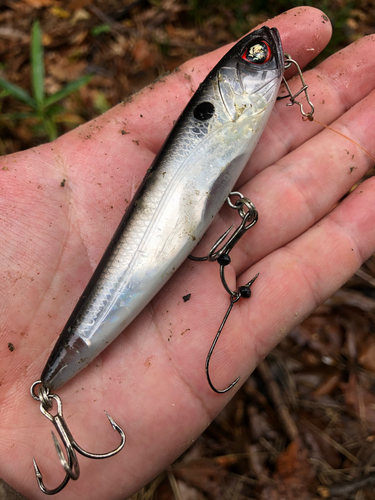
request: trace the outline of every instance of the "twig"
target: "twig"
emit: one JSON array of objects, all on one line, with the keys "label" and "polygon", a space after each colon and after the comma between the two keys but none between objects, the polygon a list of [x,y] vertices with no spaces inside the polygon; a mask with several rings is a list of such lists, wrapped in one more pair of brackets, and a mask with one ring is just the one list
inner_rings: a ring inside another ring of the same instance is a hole
[{"label": "twig", "polygon": [[308,420],[305,418],[301,418],[301,421],[308,427],[322,438],[338,451],[345,456],[354,463],[358,465],[360,463],[358,459],[342,446],[329,436],[329,435],[322,431]]},{"label": "twig", "polygon": [[149,3],[148,0],[135,0],[130,4],[125,7],[125,8],[113,15],[114,19],[116,19],[116,21],[121,21],[126,18],[129,17],[130,13],[131,10],[136,7],[144,7]]},{"label": "twig", "polygon": [[168,470],[167,475],[168,475],[168,479],[173,493],[175,500],[182,500],[181,497],[179,488],[175,477],[172,471],[170,470]]},{"label": "twig", "polygon": [[370,275],[361,269],[359,269],[355,274],[361,278],[365,280],[373,286],[375,287],[375,278],[374,278]]},{"label": "twig", "polygon": [[122,32],[124,31],[124,26],[116,21],[100,10],[97,6],[93,5],[91,5],[86,8],[89,10],[104,23],[109,25],[114,32],[118,35]]},{"label": "twig", "polygon": [[338,483],[331,486],[320,486],[319,491],[322,498],[328,498],[338,496],[340,499],[363,488],[368,487],[375,484],[375,473],[361,478],[351,480],[353,481],[342,483]]},{"label": "twig", "polygon": [[284,430],[289,440],[294,441],[299,435],[297,427],[293,419],[290,414],[289,409],[284,400],[278,384],[273,380],[272,375],[266,360],[263,360],[257,368],[257,369],[266,385],[269,394]]},{"label": "twig", "polygon": [[338,305],[351,306],[356,307],[364,311],[375,311],[375,300],[372,298],[364,296],[362,293],[350,290],[339,289],[333,296],[328,299],[325,303],[329,305]]}]

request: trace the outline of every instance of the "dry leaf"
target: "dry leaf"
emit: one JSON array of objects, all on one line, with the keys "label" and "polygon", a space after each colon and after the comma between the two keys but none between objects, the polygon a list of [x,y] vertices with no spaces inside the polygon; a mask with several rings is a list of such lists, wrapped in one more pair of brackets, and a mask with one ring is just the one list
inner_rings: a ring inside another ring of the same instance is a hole
[{"label": "dry leaf", "polygon": [[283,496],[289,500],[306,500],[312,497],[308,491],[315,474],[312,466],[309,461],[309,456],[307,450],[303,445],[301,439],[296,439],[278,456],[276,463],[277,471],[274,477],[277,484],[277,492],[282,495],[274,498],[283,498]]},{"label": "dry leaf", "polygon": [[361,345],[359,354],[358,359],[359,364],[364,368],[370,372],[375,373],[375,338],[369,337],[363,346],[363,344]]},{"label": "dry leaf", "polygon": [[24,3],[34,8],[38,8],[47,7],[54,5],[58,5],[58,3],[60,3],[55,0],[23,0],[23,4]]},{"label": "dry leaf", "polygon": [[344,394],[346,404],[354,409],[361,421],[366,423],[370,430],[375,431],[375,395],[360,383],[356,374],[354,373],[350,373],[348,383],[339,384]]},{"label": "dry leaf", "polygon": [[57,17],[64,19],[68,19],[71,15],[72,14],[68,11],[62,8],[57,6],[54,6],[49,9],[52,14]]},{"label": "dry leaf", "polygon": [[48,67],[48,74],[52,76],[61,82],[70,81],[76,80],[83,75],[87,65],[86,61],[70,62],[65,58],[60,58],[54,62],[49,62]]}]

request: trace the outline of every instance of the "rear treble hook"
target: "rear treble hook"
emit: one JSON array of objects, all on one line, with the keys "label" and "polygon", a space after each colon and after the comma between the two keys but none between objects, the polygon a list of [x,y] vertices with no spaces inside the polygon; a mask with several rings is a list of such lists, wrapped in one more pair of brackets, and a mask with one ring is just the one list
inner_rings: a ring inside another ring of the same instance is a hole
[{"label": "rear treble hook", "polygon": [[[52,435],[56,451],[63,467],[66,473],[65,477],[58,487],[51,489],[46,488],[43,482],[43,477],[37,464],[34,458],[33,459],[35,474],[40,489],[47,495],[53,495],[59,492],[66,486],[70,479],[75,480],[79,479],[80,471],[76,451],[87,458],[96,459],[101,459],[108,458],[117,454],[124,446],[126,441],[126,437],[124,432],[121,428],[110,416],[107,412],[105,412],[112,426],[121,436],[121,443],[116,449],[104,454],[94,454],[86,451],[77,444],[70,431],[63,417],[62,402],[58,395],[50,393],[48,388],[43,385],[42,381],[38,380],[32,384],[30,391],[32,398],[40,402],[40,410],[54,425],[64,445],[68,460],[64,457],[63,451],[55,435],[52,430]],[[55,416],[51,412],[53,404],[53,399],[57,404],[57,412]],[[39,384],[38,394],[35,393],[35,388]]]},{"label": "rear treble hook", "polygon": [[[255,225],[258,219],[258,213],[251,201],[239,192],[231,192],[227,198],[227,202],[230,207],[237,210],[242,219],[241,223],[224,245],[218,251],[217,249],[224,241],[234,226],[231,226],[215,243],[211,248],[207,256],[201,257],[189,256],[190,260],[201,261],[217,261],[220,266],[220,275],[221,281],[225,289],[230,294],[230,304],[219,328],[209,350],[206,360],[205,367],[207,380],[212,390],[218,394],[226,393],[236,385],[240,379],[240,376],[235,380],[226,388],[222,390],[217,389],[213,384],[209,372],[209,364],[215,347],[234,305],[241,298],[250,298],[251,294],[250,288],[259,275],[259,273],[247,283],[234,291],[230,289],[225,278],[225,267],[230,264],[231,260],[229,254],[235,245],[245,233],[249,229]],[[230,199],[233,195],[240,198],[233,204]],[[245,207],[248,209],[246,212]]]}]

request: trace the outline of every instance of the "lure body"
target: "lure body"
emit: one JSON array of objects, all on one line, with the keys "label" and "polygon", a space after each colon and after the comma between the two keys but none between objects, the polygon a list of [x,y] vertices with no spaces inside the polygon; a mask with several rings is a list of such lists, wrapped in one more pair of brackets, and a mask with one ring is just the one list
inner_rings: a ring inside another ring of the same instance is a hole
[{"label": "lure body", "polygon": [[66,382],[87,365],[126,328],[162,287],[192,251],[222,206],[247,162],[258,141],[271,113],[284,71],[284,56],[277,29],[264,27],[242,39],[219,62],[200,86],[183,112],[149,171],[122,220],[110,244],[59,338],[45,366],[41,379],[46,388],[55,389]]}]

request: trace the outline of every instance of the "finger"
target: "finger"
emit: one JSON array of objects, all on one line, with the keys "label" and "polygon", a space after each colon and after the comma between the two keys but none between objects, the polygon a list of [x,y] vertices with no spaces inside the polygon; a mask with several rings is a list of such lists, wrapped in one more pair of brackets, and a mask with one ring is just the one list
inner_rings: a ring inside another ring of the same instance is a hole
[{"label": "finger", "polygon": [[[375,58],[363,56],[367,54],[372,54],[375,48],[375,36],[372,35],[361,39],[333,55],[313,69],[304,74],[310,97],[315,107],[314,118],[328,125],[338,118],[351,107],[369,94],[375,87],[375,79],[368,77],[375,72]],[[313,136],[319,133],[322,128],[319,124],[308,122],[303,122],[298,106],[286,107],[287,100],[276,103],[275,109],[257,147],[252,156],[248,167],[238,181],[241,186],[256,173],[278,160]],[[296,76],[290,84],[294,92],[300,88],[300,81]],[[299,54],[296,58],[299,63]],[[268,146],[272,142],[272,148]],[[303,97],[301,101],[306,102]],[[308,105],[304,105],[308,110]]]},{"label": "finger", "polygon": [[350,278],[356,271],[375,251],[375,207],[373,202],[375,194],[375,178],[369,178],[354,191],[327,216],[295,240],[260,261],[240,277],[240,282],[246,282],[259,271],[259,277],[253,287],[253,292],[250,301],[241,301],[232,315],[243,324],[229,324],[225,333],[220,340],[220,348],[216,349],[215,356],[211,364],[212,376],[219,387],[224,386],[236,376],[242,374],[243,380],[281,339]]},{"label": "finger", "polygon": [[[157,90],[160,98],[159,107],[154,98],[147,108],[147,117],[152,121],[164,126],[157,131],[151,124],[147,132],[147,141],[155,153],[157,152],[173,124],[196,89],[216,63],[217,63],[234,44],[230,44],[215,51],[187,62],[176,72],[155,85],[154,89],[147,88],[141,92],[139,101],[136,97],[133,102],[135,109],[133,125],[138,129],[139,133],[144,132],[145,122],[139,118],[139,110],[142,105],[149,95],[149,91]],[[329,41],[331,34],[331,26],[328,19],[320,10],[312,8],[294,8],[254,28],[257,29],[264,25],[277,27],[280,32],[284,50],[294,54],[299,53],[299,59],[302,66],[304,66],[320,53]],[[160,124],[160,118],[165,116],[170,119]],[[306,51],[303,47],[312,47],[314,51]]]},{"label": "finger", "polygon": [[[160,148],[173,125],[194,92],[212,68],[229,49],[232,44],[187,62],[178,70],[147,87],[124,104],[118,106],[93,122],[72,132],[69,137],[79,137],[80,151],[73,151],[67,163],[72,165],[78,152],[81,159],[89,145],[91,157],[95,157],[95,151],[98,151],[98,158],[103,159],[103,142],[106,146],[107,164],[117,164],[129,158],[137,157],[141,176],[149,166],[150,161]],[[325,15],[319,10],[312,8],[296,8],[276,17],[265,24],[277,27],[281,34],[285,49],[294,54],[299,51],[300,64],[305,65],[319,53],[328,42],[331,35],[331,26]],[[138,158],[137,143],[132,141],[137,141],[151,152]],[[98,161],[93,161],[86,165],[86,169],[98,171]],[[134,163],[129,162],[130,167],[134,170]],[[314,50],[304,50],[305,46]],[[122,175],[127,175],[125,169]]]},{"label": "finger", "polygon": [[[238,244],[236,257],[231,257],[237,273],[242,272],[246,266],[257,261],[269,253],[291,241],[325,215],[373,165],[374,161],[359,145],[375,157],[375,133],[372,123],[375,110],[375,90],[353,107],[333,124],[333,129],[343,133],[352,141],[330,130],[325,129],[281,160],[275,165],[266,169],[239,190],[253,201],[259,213],[259,219],[255,227],[251,229]],[[232,210],[225,210],[225,222],[218,220],[210,229],[209,238],[213,238],[213,233],[219,234],[232,224],[238,224],[238,215]]]},{"label": "finger", "polygon": [[[229,48],[224,47],[216,51],[189,62],[180,70],[145,89],[124,106],[118,106],[101,117],[63,137],[54,145],[55,155],[65,156],[64,171],[69,178],[69,183],[74,183],[80,188],[75,191],[78,222],[84,244],[88,251],[90,261],[93,265],[97,262],[118,222],[165,138],[169,132],[173,122],[178,116],[196,88],[210,70]],[[272,20],[272,25],[277,26],[285,37],[287,50],[291,52],[300,48],[302,65],[306,63],[325,46],[330,36],[331,28],[325,16],[317,9],[303,8],[294,9]],[[314,47],[316,51],[303,51],[301,47],[301,39],[305,45]],[[103,185],[106,193],[111,192],[110,200],[103,192]],[[89,178],[95,182],[88,182]],[[80,165],[77,169],[77,160]]]}]

